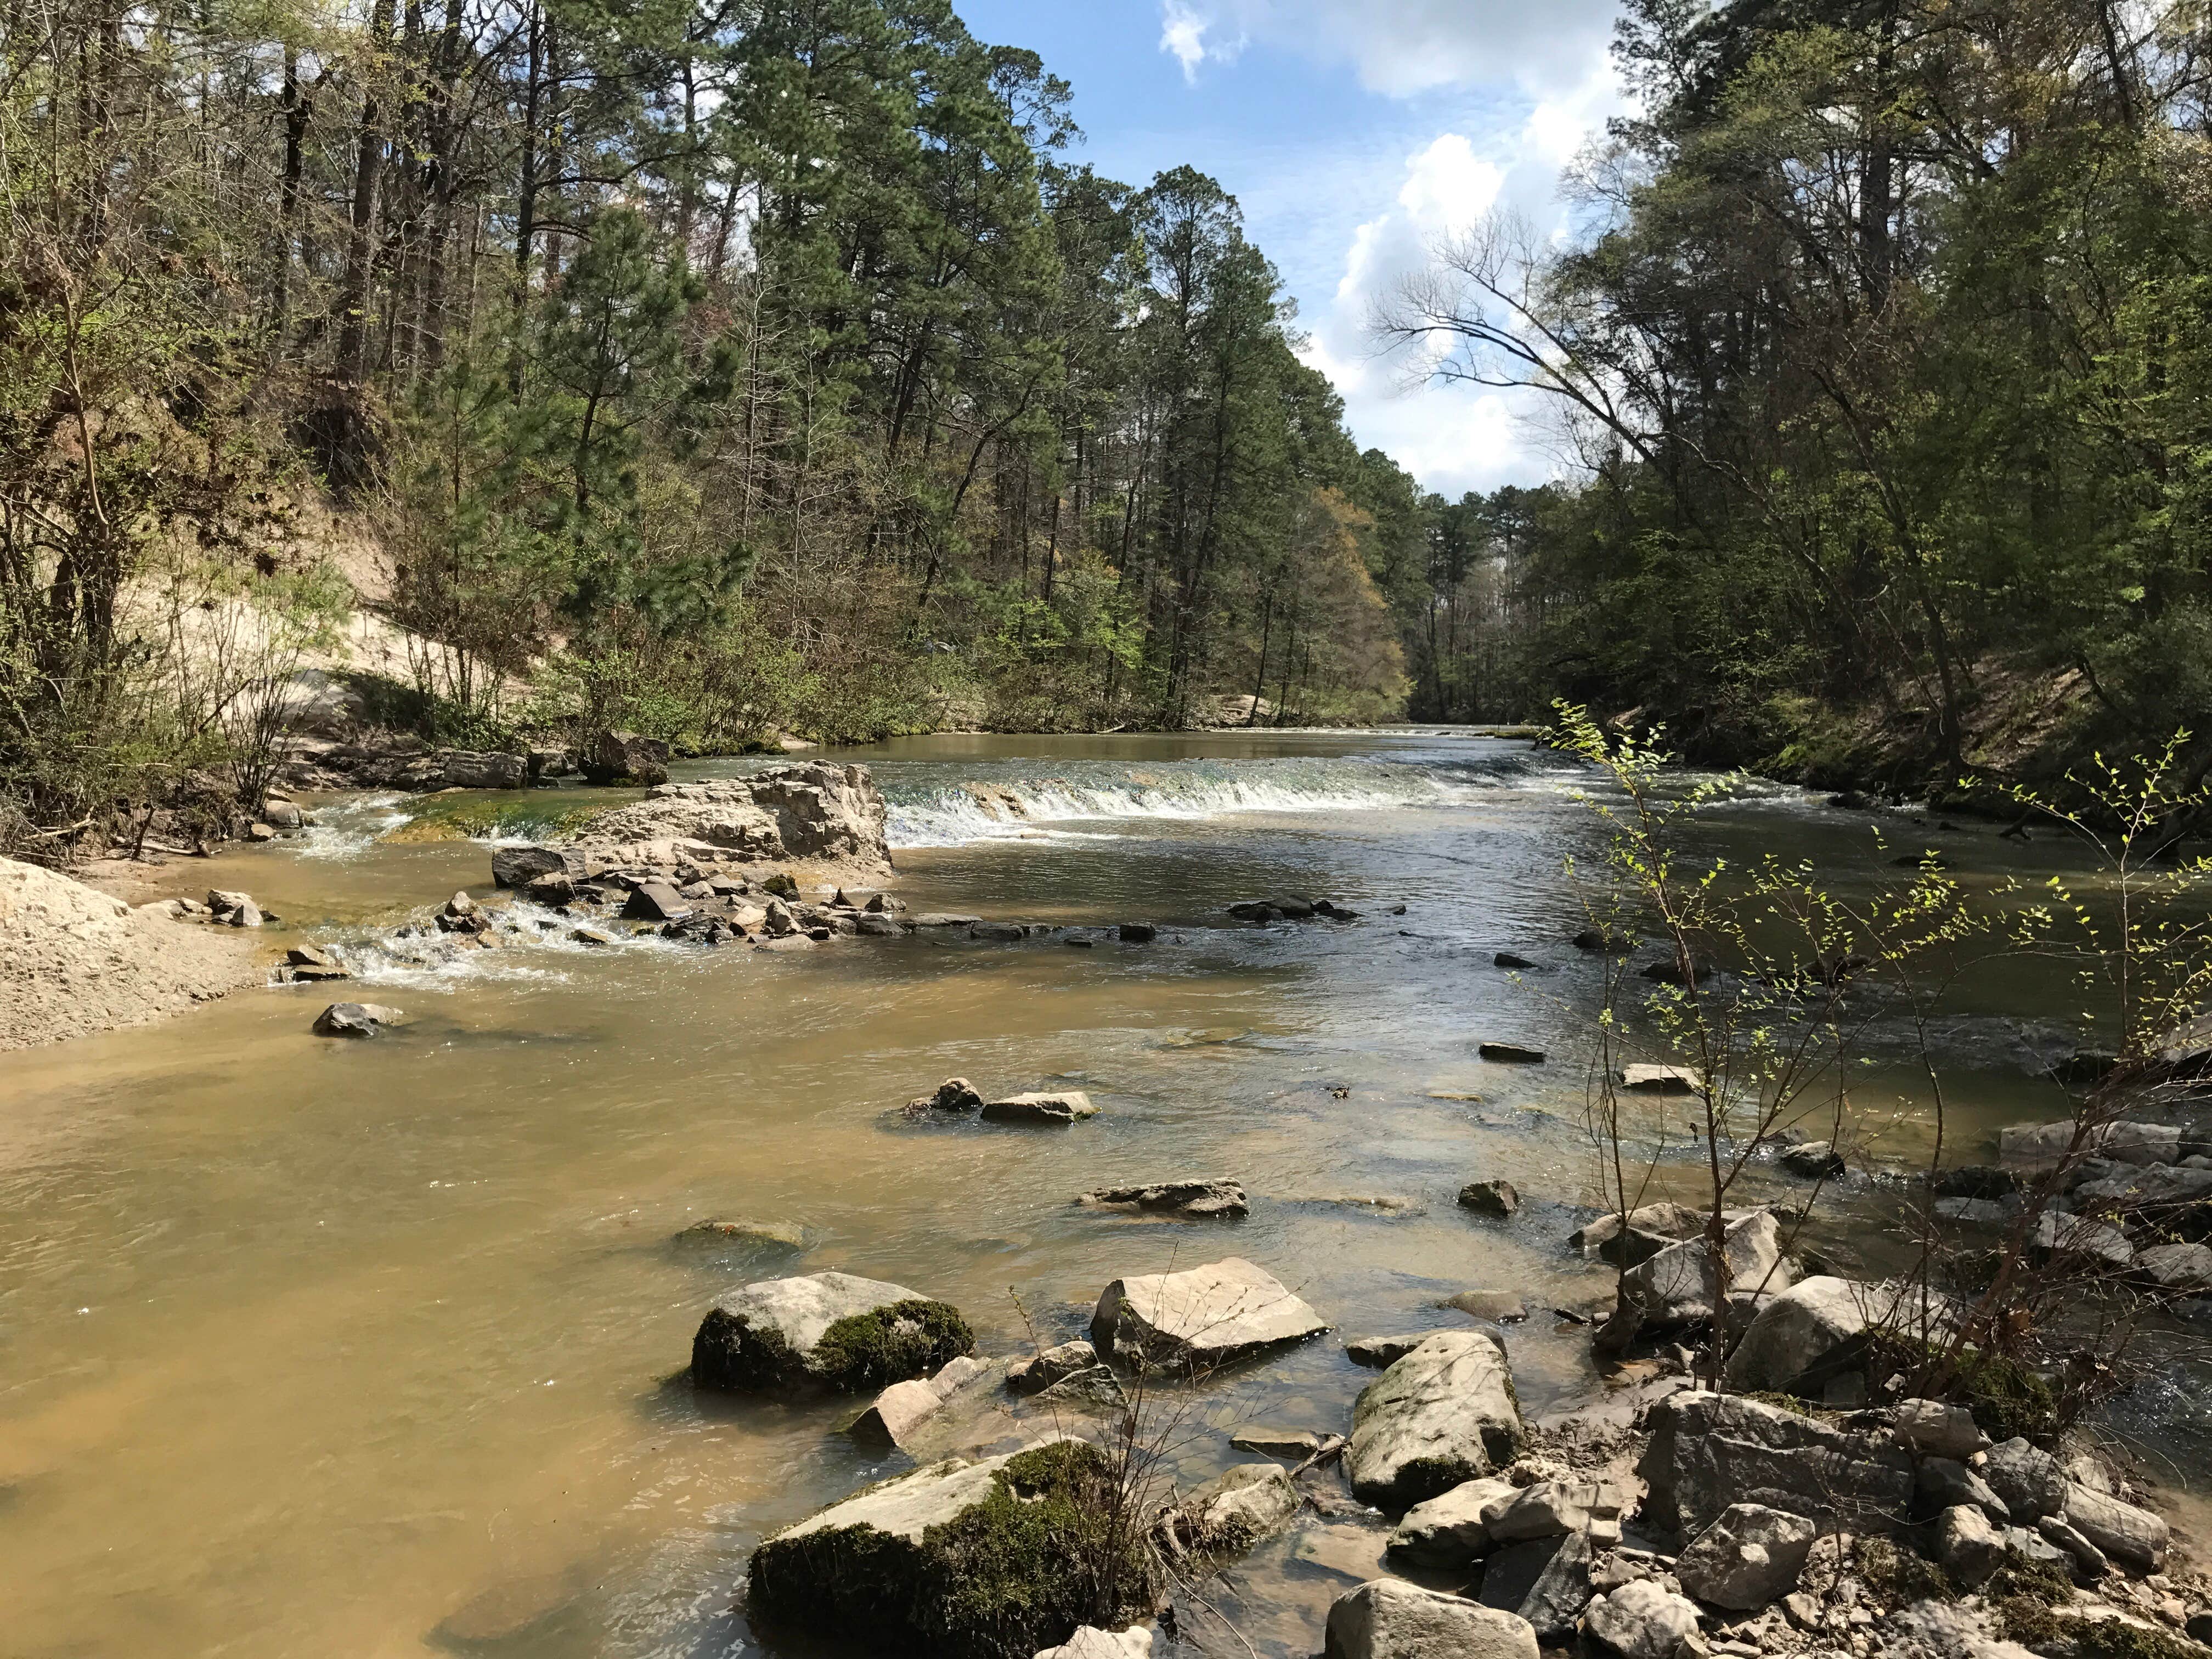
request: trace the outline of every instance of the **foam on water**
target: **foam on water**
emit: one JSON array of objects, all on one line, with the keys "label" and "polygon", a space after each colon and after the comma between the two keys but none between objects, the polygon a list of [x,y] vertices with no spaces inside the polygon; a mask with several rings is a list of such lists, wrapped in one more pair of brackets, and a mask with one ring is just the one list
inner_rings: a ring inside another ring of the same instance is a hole
[{"label": "foam on water", "polygon": [[1363,761],[1286,759],[1277,760],[1168,762],[1122,769],[1082,768],[1047,776],[1005,776],[925,788],[886,778],[889,838],[895,848],[957,846],[987,841],[1084,835],[1063,826],[1140,821],[1200,821],[1240,815],[1316,814],[1469,807],[1504,782],[1504,774]]},{"label": "foam on water", "polygon": [[[566,981],[565,959],[616,952],[682,952],[692,948],[651,933],[631,933],[627,924],[607,918],[567,917],[517,896],[506,904],[485,908],[500,945],[488,950],[461,935],[442,933],[427,910],[396,927],[323,942],[356,982],[367,986],[430,988],[465,981]],[[611,936],[610,944],[587,944],[573,937],[574,929],[589,925]]]}]

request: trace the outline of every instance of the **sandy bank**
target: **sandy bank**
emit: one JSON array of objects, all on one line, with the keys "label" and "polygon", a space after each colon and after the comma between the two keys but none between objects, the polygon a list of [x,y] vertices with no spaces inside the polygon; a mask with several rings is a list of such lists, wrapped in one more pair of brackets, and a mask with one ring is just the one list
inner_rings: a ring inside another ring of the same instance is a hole
[{"label": "sandy bank", "polygon": [[138,909],[81,882],[39,866],[0,858],[0,1050],[24,1048],[154,1020],[264,978],[254,940],[240,933],[176,921],[158,905]]}]

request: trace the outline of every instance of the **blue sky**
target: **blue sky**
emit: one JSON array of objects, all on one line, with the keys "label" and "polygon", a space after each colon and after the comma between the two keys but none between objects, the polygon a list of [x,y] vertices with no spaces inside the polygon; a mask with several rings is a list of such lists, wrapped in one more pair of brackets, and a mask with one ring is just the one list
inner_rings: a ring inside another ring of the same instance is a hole
[{"label": "blue sky", "polygon": [[1472,389],[1405,388],[1403,367],[1375,358],[1364,327],[1371,302],[1420,259],[1427,242],[1497,208],[1515,209],[1543,230],[1559,226],[1559,171],[1620,106],[1606,52],[1616,3],[1609,0],[955,0],[979,38],[1031,47],[1074,86],[1074,115],[1087,136],[1079,157],[1133,185],[1182,161],[1213,175],[1241,202],[1249,234],[1279,266],[1311,340],[1307,356],[1338,384],[1359,441],[1388,450],[1430,488],[1447,494],[1541,480],[1558,470],[1557,448],[1534,404]]}]

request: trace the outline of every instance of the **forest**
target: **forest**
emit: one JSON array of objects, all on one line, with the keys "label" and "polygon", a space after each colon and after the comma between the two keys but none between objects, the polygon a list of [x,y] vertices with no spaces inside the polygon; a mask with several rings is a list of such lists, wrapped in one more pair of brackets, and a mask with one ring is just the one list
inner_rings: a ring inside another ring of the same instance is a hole
[{"label": "forest", "polygon": [[1407,632],[1418,708],[1496,716],[1543,708],[1553,697],[1663,720],[1692,752],[1847,785],[1955,781],[1963,771],[2047,775],[2096,750],[2153,752],[2178,729],[2212,730],[2212,152],[2207,132],[2208,9],[2202,4],[2059,0],[1632,0],[1616,33],[1616,58],[1635,103],[1573,178],[1578,235],[1559,246],[1504,218],[1444,246],[1376,324],[1449,381],[1535,389],[1573,465],[1543,488],[1504,489],[1437,513],[1431,567],[1438,648]]},{"label": "forest", "polygon": [[0,68],[0,782],[16,833],[52,833],[252,751],[271,717],[256,696],[367,605],[410,642],[387,714],[441,741],[501,746],[526,730],[629,726],[698,751],[968,726],[1016,730],[1541,718],[1555,698],[1663,721],[1691,752],[1802,775],[1899,782],[2161,737],[2212,716],[2212,198],[2203,0],[1632,0],[1614,46],[1632,108],[1574,167],[1565,235],[1498,215],[1443,246],[1372,320],[1413,377],[1516,390],[1563,459],[1552,480],[1446,502],[1347,433],[1338,394],[1301,356],[1293,307],[1221,184],[1185,167],[1132,185],[1083,165],[1070,85],[1030,52],[974,39],[945,0],[3,0]]},{"label": "forest", "polygon": [[1016,729],[1190,725],[1241,694],[1243,719],[1373,720],[1401,711],[1405,672],[1386,588],[1423,565],[1424,501],[1402,470],[1353,444],[1326,378],[1302,363],[1281,283],[1218,182],[1182,167],[1133,187],[1076,162],[1070,88],[1030,53],[975,40],[943,0],[221,0],[201,5],[7,0],[0,101],[0,782],[31,823],[64,824],[252,744],[253,687],[331,631],[356,589],[415,644],[393,711],[444,740],[498,746],[523,727],[628,726],[698,750],[740,748],[790,732],[832,742],[959,723]]}]

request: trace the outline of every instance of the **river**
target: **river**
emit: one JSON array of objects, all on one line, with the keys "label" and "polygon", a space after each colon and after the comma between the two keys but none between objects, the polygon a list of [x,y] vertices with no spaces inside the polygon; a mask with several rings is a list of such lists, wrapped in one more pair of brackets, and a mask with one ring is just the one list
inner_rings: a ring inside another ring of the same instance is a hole
[{"label": "river", "polygon": [[[1602,1391],[1583,1331],[1548,1314],[1607,1288],[1563,1243],[1596,1194],[1581,1116],[1598,966],[1565,943],[1586,919],[1562,862],[1600,849],[1582,772],[1522,742],[1407,732],[914,739],[835,756],[869,763],[890,797],[902,895],[914,906],[1085,929],[1153,921],[1154,944],[854,939],[801,957],[637,941],[600,951],[547,941],[425,969],[378,943],[463,885],[489,889],[483,844],[374,840],[422,803],[333,802],[310,837],[168,866],[168,891],[240,886],[284,918],[270,941],[337,940],[369,969],[351,994],[404,1006],[414,1023],[368,1044],[313,1038],[314,988],[246,992],[164,1024],[8,1056],[0,1079],[0,1651],[9,1655],[697,1656],[762,1652],[732,1598],[761,1534],[906,1463],[838,1433],[856,1407],[717,1400],[671,1382],[714,1296],[744,1279],[839,1267],[957,1303],[991,1354],[1075,1334],[1109,1279],[1241,1254],[1271,1269],[1340,1329],[1209,1386],[1180,1462],[1193,1478],[1232,1462],[1228,1430],[1252,1420],[1340,1431],[1364,1382],[1340,1337],[1464,1325],[1439,1299],[1469,1287],[1516,1291],[1535,1313],[1508,1337],[1522,1402],[1532,1413]],[[2059,969],[2006,957],[1959,987],[1937,1034],[1959,1161],[1984,1155],[1996,1126],[2063,1111],[2039,1065],[2072,1045]],[[2063,845],[1881,820],[1759,784],[1701,817],[1692,836],[1706,850],[1806,855],[1852,891],[1896,879],[1899,849],[1940,845],[1971,883],[2067,867]],[[1311,1653],[1327,1602],[1375,1564],[1381,1535],[1339,1526],[1267,1547],[1246,1565],[1232,1614],[1261,1653]],[[1068,1130],[904,1121],[894,1109],[955,1073],[992,1090],[1081,1086],[1104,1110]],[[1138,1221],[1072,1204],[1085,1188],[1188,1174],[1233,1176],[1254,1195],[1241,1223]],[[1879,1025],[1862,1102],[1887,1158],[1922,1156],[1930,1121],[1901,1021]],[[2212,1446],[2199,1389],[2169,1367],[2113,1416],[2192,1480]],[[1814,1238],[1846,1261],[1879,1256],[1902,1186],[1854,1176]],[[803,1226],[801,1255],[676,1243],[679,1229],[714,1215]],[[1224,905],[1283,891],[1335,899],[1358,921],[1241,926]],[[1459,1209],[1460,1184],[1507,1177],[1525,1206],[1503,1224]],[[1488,1037],[1548,1048],[1546,1066],[1487,1066],[1474,1052]],[[1011,789],[1026,815],[992,816],[969,783]],[[580,790],[532,796],[549,813],[586,800]],[[1517,976],[1492,965],[1503,949],[1540,964]],[[1754,1190],[1802,1191],[1762,1170]]]}]

